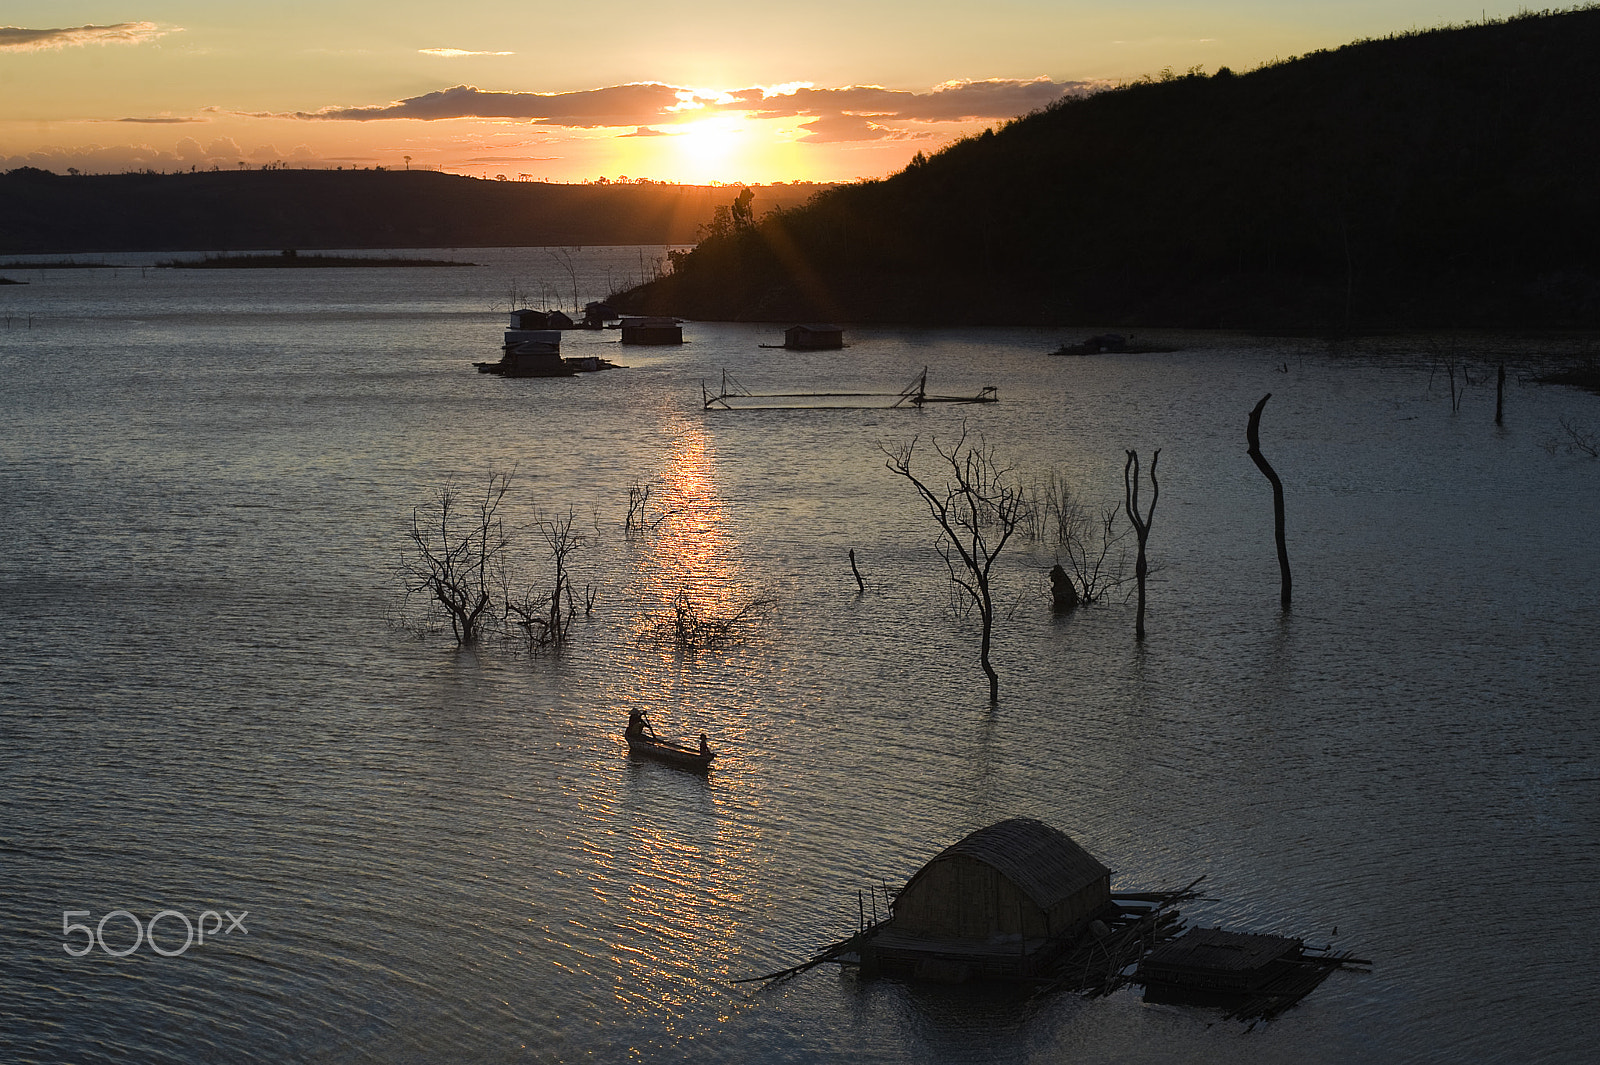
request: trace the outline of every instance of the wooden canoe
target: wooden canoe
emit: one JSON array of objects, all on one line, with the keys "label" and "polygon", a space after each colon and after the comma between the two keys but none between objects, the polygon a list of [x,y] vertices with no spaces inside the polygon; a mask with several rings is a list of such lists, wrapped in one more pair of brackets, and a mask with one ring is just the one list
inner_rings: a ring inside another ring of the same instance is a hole
[{"label": "wooden canoe", "polygon": [[677,767],[696,772],[706,772],[715,757],[715,753],[703,753],[697,748],[689,747],[663,740],[658,737],[628,735],[624,733],[631,753],[652,758]]}]

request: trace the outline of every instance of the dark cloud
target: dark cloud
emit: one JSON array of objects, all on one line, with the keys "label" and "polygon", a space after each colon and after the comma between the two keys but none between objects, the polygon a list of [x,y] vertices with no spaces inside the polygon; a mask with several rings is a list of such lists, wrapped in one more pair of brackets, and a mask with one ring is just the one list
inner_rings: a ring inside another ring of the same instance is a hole
[{"label": "dark cloud", "polygon": [[1046,77],[1027,81],[1003,80],[999,79],[958,83],[939,87],[930,93],[917,95],[898,115],[903,118],[925,121],[951,121],[981,119],[1006,119],[1036,111],[1070,95],[1082,95],[1098,86],[1088,82],[1054,82]]},{"label": "dark cloud", "polygon": [[[437,120],[459,118],[509,119],[572,128],[636,126],[635,136],[661,135],[652,124],[733,112],[744,113],[756,118],[808,118],[812,139],[881,139],[895,134],[889,123],[973,121],[1010,118],[1042,108],[1067,95],[1085,92],[1096,86],[1087,82],[1059,82],[1043,78],[1028,80],[1004,79],[950,83],[922,93],[871,86],[804,88],[770,94],[759,87],[742,88],[712,98],[660,83],[638,83],[563,93],[500,92],[461,85],[388,104],[256,117],[289,117],[318,120],[367,121],[386,119]],[[875,120],[868,123],[840,121],[848,117]]]},{"label": "dark cloud", "polygon": [[159,125],[164,124],[181,124],[204,123],[209,121],[208,119],[189,117],[125,117],[114,121],[122,123],[145,124]]},{"label": "dark cloud", "polygon": [[901,131],[875,123],[866,117],[854,115],[831,115],[817,118],[802,124],[804,135],[800,139],[802,143],[826,143],[859,142],[897,139],[905,136]]},{"label": "dark cloud", "polygon": [[137,44],[152,40],[174,31],[160,29],[152,22],[130,22],[101,26],[91,25],[69,28],[41,29],[28,29],[17,27],[0,27],[0,51],[40,51],[92,44]]},{"label": "dark cloud", "polygon": [[585,128],[639,125],[667,115],[680,102],[675,88],[656,83],[641,83],[554,94],[485,91],[472,86],[461,85],[383,106],[331,109],[293,116],[308,119],[369,121],[383,119],[409,119],[434,120],[468,117],[517,120],[575,128]]},{"label": "dark cloud", "polygon": [[792,92],[766,95],[759,89],[742,89],[727,95],[735,102],[717,105],[725,109],[745,111],[757,117],[780,117],[844,115],[873,116],[900,121],[966,121],[1011,118],[1040,109],[1068,95],[1082,94],[1098,86],[1092,82],[1056,82],[1045,77],[1031,80],[1001,79],[948,83],[923,94],[874,86],[852,86],[836,88],[801,87]]}]

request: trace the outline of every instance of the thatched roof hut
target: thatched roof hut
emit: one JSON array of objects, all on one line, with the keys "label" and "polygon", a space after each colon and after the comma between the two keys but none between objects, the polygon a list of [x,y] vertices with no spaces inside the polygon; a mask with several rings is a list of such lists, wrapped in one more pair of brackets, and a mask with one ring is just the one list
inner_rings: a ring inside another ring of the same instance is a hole
[{"label": "thatched roof hut", "polygon": [[891,919],[873,940],[878,962],[886,968],[926,974],[943,969],[949,975],[1027,976],[1075,939],[1110,901],[1110,870],[1058,829],[1031,818],[1014,818],[977,830],[938,854],[911,878],[894,901]]}]

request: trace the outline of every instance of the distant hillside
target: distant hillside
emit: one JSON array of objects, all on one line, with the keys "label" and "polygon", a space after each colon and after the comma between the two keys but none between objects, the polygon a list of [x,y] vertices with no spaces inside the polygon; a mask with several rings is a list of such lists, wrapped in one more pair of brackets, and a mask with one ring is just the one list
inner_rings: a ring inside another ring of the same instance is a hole
[{"label": "distant hillside", "polygon": [[887,180],[834,188],[803,209],[702,243],[666,278],[626,295],[628,308],[710,319],[1132,324],[1323,329],[1408,325],[1600,325],[1600,9],[1370,40],[1240,74],[1170,76],[1068,101],[949,148]]},{"label": "distant hillside", "polygon": [[[424,171],[282,169],[181,174],[63,175],[23,167],[0,175],[0,254],[112,251],[195,251],[502,246],[562,246],[693,243],[719,206],[728,207],[738,188],[647,184],[568,185],[495,181]],[[756,186],[754,213],[796,206],[827,185]]]}]

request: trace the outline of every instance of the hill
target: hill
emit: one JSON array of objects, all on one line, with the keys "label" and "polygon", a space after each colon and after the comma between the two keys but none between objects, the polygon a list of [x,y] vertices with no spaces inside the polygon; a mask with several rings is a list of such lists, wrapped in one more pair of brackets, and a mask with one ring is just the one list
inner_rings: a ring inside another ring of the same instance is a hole
[{"label": "hill", "polygon": [[[738,192],[736,188],[655,184],[569,185],[496,181],[425,171],[279,169],[178,174],[64,175],[24,167],[0,175],[0,254],[112,251],[201,251],[659,244],[688,244]],[[827,185],[756,186],[755,211],[796,206]]]},{"label": "hill", "polygon": [[1144,325],[1324,329],[1402,326],[1600,325],[1600,80],[1592,76],[1600,45],[1600,9],[1589,9],[1366,41],[1236,74],[1164,76],[1062,103],[946,149],[886,180],[837,187],[801,209],[705,240],[666,278],[623,296],[629,310],[729,319]]}]

